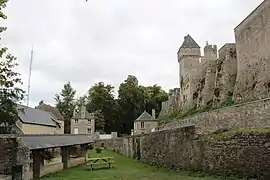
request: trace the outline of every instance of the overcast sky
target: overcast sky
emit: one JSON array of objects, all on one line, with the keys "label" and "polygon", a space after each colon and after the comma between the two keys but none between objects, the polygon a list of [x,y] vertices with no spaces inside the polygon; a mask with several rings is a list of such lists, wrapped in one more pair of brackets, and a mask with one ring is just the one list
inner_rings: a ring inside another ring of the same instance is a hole
[{"label": "overcast sky", "polygon": [[176,53],[183,40],[184,36],[189,33],[203,48],[207,40],[211,44],[216,44],[219,48],[227,42],[234,42],[234,36],[233,29],[253,10],[263,1],[261,0],[168,0],[90,0],[86,3],[82,0],[11,0],[5,10],[9,18],[3,23],[9,28],[4,34],[2,44],[7,45],[11,53],[19,58],[19,69],[24,83],[23,88],[27,90],[28,78],[28,73],[31,45],[34,44],[34,56],[30,100],[32,107],[42,100],[48,103],[54,103],[54,95],[60,91],[64,83],[71,81],[79,96],[85,94],[90,87],[96,82],[102,81],[117,86],[130,74],[136,76],[141,84],[146,85],[158,84],[167,90],[178,86],[178,65]]}]

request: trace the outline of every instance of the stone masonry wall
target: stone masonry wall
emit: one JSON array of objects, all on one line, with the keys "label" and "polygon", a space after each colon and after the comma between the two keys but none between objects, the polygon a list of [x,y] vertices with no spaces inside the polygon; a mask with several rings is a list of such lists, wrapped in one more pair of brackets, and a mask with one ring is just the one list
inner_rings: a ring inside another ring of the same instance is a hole
[{"label": "stone masonry wall", "polygon": [[[18,145],[17,152],[15,151],[14,146],[12,140],[13,139],[15,140],[16,138],[11,135],[9,136],[5,135],[1,136],[0,134],[0,175],[4,175],[11,174],[12,166],[13,162],[13,160],[15,164],[16,161],[16,165],[22,165],[23,167],[24,172],[27,171],[27,164],[29,163],[30,159],[29,160],[30,154],[30,152],[28,148],[20,144],[18,137],[17,139]],[[15,161],[13,159],[13,157],[16,157]]]},{"label": "stone masonry wall", "polygon": [[214,132],[221,129],[226,129],[246,127],[270,127],[270,98],[261,100],[240,104],[220,109],[202,113],[198,114],[182,119],[176,120],[164,125],[157,127],[155,131],[160,131],[174,129],[188,126],[195,125],[196,129],[196,133],[201,134],[203,133]]},{"label": "stone masonry wall", "polygon": [[[122,138],[117,140],[105,140],[96,142],[99,144],[103,142],[106,149],[114,150],[123,155],[135,158],[152,165],[162,166],[164,167],[191,170],[198,170],[217,174],[230,175],[253,178],[264,180],[268,180],[270,177],[270,133],[239,133],[226,140],[209,139],[204,137],[197,137],[195,134],[195,127],[193,126],[178,129],[152,133],[139,136]],[[128,141],[130,145],[126,146]]]},{"label": "stone masonry wall", "polygon": [[237,73],[237,64],[236,45],[233,43],[226,43],[219,51],[219,58],[217,61],[216,71],[215,80],[214,103],[215,107],[220,105],[233,95],[234,89]]},{"label": "stone masonry wall", "polygon": [[239,26],[235,28],[235,34],[237,53],[237,58],[238,68],[237,79],[234,92],[234,100],[241,102],[245,102],[253,100],[261,99],[269,97],[270,93],[270,53],[269,48],[270,50],[270,0],[264,0],[262,4],[251,13]]}]

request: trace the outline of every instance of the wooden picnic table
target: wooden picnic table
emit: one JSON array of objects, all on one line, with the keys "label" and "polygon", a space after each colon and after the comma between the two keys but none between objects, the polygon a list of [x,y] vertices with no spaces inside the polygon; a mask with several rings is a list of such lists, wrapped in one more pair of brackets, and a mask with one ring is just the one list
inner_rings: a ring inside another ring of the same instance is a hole
[{"label": "wooden picnic table", "polygon": [[90,165],[91,170],[93,170],[93,165],[96,164],[108,164],[109,166],[109,168],[111,168],[111,164],[115,161],[113,161],[114,157],[97,157],[95,158],[88,158],[87,161],[87,165]]}]

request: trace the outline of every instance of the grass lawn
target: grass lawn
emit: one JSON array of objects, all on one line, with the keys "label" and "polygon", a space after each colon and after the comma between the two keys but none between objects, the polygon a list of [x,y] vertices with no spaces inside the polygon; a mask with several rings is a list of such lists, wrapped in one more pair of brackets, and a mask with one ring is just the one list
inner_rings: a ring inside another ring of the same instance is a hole
[{"label": "grass lawn", "polygon": [[[74,167],[55,174],[48,175],[42,178],[44,180],[91,180],[150,180],[216,180],[222,178],[212,177],[199,177],[197,174],[191,173],[188,174],[184,172],[177,172],[153,167],[143,163],[135,161],[131,159],[117,154],[112,152],[106,152],[106,151],[101,154],[97,154],[94,152],[90,152],[90,157],[96,157],[100,156],[115,157],[113,168],[109,169],[105,168],[99,168],[99,165],[94,165],[94,170],[92,171],[85,165]],[[232,180],[233,178],[229,178]]]}]

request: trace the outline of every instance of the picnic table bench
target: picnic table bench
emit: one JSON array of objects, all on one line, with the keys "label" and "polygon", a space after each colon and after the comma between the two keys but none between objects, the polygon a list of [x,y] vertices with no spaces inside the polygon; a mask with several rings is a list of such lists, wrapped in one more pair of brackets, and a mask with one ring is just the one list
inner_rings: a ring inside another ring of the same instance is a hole
[{"label": "picnic table bench", "polygon": [[111,168],[111,164],[115,161],[113,161],[114,157],[99,157],[95,158],[88,158],[87,161],[87,165],[90,165],[91,170],[93,170],[93,165],[96,164],[108,164],[109,168]]}]

